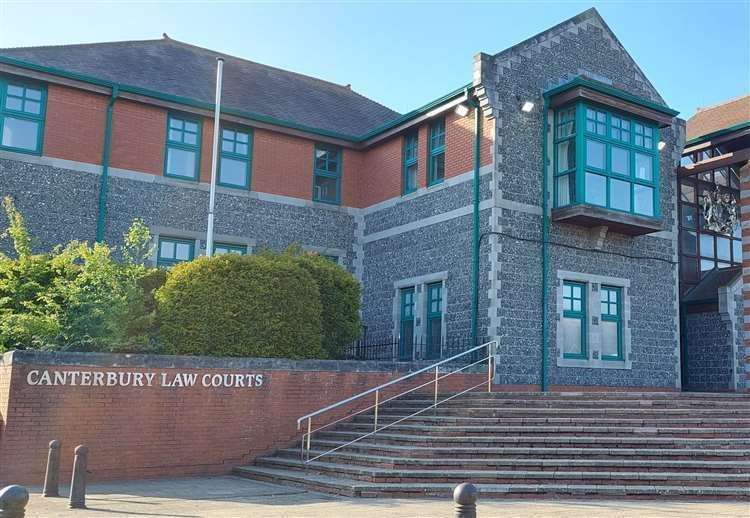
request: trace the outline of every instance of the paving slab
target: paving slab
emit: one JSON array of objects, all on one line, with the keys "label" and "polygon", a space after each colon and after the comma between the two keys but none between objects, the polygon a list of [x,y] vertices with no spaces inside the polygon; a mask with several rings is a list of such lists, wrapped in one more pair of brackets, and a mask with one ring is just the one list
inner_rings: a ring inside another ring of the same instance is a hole
[{"label": "paving slab", "polygon": [[[32,494],[26,513],[27,518],[111,518],[115,517],[224,518],[330,518],[355,516],[359,518],[452,518],[454,509],[449,499],[354,499],[228,476],[90,483],[87,500],[88,510],[69,510],[66,498],[42,498],[39,487],[31,488]],[[584,516],[595,518],[746,518],[750,517],[750,502],[722,501],[662,501],[654,500],[632,501],[582,500],[480,500],[478,510],[478,518],[536,518],[540,517],[577,518]],[[60,494],[67,494],[68,489],[62,486]]]}]

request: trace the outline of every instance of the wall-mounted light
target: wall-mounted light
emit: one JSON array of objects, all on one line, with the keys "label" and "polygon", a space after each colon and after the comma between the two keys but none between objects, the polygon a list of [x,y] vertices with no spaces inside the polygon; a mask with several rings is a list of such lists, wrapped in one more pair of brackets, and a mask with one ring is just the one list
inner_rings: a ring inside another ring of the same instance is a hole
[{"label": "wall-mounted light", "polygon": [[464,117],[468,115],[470,110],[468,106],[466,104],[462,103],[458,104],[455,108],[455,113],[460,117]]},{"label": "wall-mounted light", "polygon": [[659,141],[657,147],[659,151],[663,150],[666,145],[667,144],[663,141]]},{"label": "wall-mounted light", "polygon": [[522,112],[528,113],[532,111],[534,107],[535,106],[533,102],[529,101],[525,101],[521,108]]}]

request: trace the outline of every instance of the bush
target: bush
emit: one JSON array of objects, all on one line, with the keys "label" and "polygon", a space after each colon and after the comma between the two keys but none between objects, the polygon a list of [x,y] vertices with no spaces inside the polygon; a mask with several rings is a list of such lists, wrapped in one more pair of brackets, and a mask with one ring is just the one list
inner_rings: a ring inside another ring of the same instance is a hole
[{"label": "bush", "polygon": [[266,255],[246,256],[227,254],[211,258],[199,258],[191,262],[176,265],[170,272],[166,282],[156,293],[160,340],[168,353],[178,354],[303,358],[323,358],[320,293],[313,276],[305,269],[290,261],[280,261]]}]

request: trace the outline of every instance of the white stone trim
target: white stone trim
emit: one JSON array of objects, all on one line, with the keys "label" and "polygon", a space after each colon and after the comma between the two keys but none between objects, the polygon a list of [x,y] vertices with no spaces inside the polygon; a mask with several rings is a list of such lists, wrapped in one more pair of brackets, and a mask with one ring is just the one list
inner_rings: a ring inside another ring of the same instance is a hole
[{"label": "white stone trim", "polygon": [[[742,391],[745,387],[745,380],[738,375],[738,371],[745,372],[740,363],[739,355],[741,346],[738,342],[742,342],[742,347],[744,347],[744,336],[737,337],[737,305],[735,297],[742,294],[743,290],[743,280],[740,274],[735,281],[729,285],[719,287],[718,294],[718,312],[721,320],[727,322],[730,327],[730,349],[732,352],[732,386],[735,390]],[[742,320],[747,320],[747,315]]]},{"label": "white stone trim", "polygon": [[[557,367],[595,368],[604,369],[632,369],[631,345],[632,341],[630,325],[631,313],[630,288],[630,279],[558,270],[555,287],[556,293],[556,336],[555,340]],[[563,298],[563,281],[581,282],[586,285],[587,308],[586,329],[588,359],[573,359],[563,358],[562,330]],[[622,306],[622,338],[623,360],[602,360],[601,355],[601,307],[599,293],[602,284],[621,287],[623,295]],[[595,283],[597,290],[593,291]]]}]

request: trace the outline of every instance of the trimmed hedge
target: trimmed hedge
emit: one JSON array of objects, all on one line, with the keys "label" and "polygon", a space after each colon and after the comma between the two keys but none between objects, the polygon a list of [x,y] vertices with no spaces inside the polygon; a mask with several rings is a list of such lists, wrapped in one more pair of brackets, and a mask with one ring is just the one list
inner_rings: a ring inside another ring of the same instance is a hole
[{"label": "trimmed hedge", "polygon": [[175,354],[301,358],[322,358],[326,356],[322,346],[322,311],[320,292],[312,274],[295,261],[282,260],[266,255],[241,256],[236,254],[227,254],[210,258],[202,257],[190,262],[177,265],[170,271],[166,282],[156,293],[160,340],[166,351]]}]

